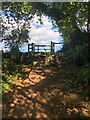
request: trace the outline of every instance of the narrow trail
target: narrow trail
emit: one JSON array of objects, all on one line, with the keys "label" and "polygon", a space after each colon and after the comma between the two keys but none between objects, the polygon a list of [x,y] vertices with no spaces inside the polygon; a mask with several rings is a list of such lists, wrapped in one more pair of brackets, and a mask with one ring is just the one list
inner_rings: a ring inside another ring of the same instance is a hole
[{"label": "narrow trail", "polygon": [[49,67],[51,68],[46,68],[34,70],[32,70],[29,77],[31,79],[26,79],[22,81],[23,80],[19,80],[19,82],[23,85],[21,86],[15,86],[13,87],[13,91],[8,93],[7,97],[6,95],[7,101],[7,102],[3,104],[3,118],[47,118],[51,120],[53,119],[51,118],[78,118],[85,117],[90,118],[90,103],[88,103],[82,100],[82,99],[78,93],[78,91],[77,93],[78,88],[71,88],[64,79],[61,78],[57,76],[57,74],[60,76],[61,73],[54,67]]}]

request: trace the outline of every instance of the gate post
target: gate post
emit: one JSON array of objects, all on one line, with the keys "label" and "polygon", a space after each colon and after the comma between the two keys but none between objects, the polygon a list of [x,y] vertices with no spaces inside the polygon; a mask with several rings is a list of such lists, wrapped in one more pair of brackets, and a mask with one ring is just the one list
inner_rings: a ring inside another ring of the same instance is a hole
[{"label": "gate post", "polygon": [[36,44],[32,43],[32,52],[35,52],[35,45]]},{"label": "gate post", "polygon": [[29,43],[28,45],[28,53],[29,51]]},{"label": "gate post", "polygon": [[28,52],[30,52],[30,48],[31,44],[28,44]]},{"label": "gate post", "polygon": [[55,53],[54,52],[54,44],[51,40],[51,52]]}]

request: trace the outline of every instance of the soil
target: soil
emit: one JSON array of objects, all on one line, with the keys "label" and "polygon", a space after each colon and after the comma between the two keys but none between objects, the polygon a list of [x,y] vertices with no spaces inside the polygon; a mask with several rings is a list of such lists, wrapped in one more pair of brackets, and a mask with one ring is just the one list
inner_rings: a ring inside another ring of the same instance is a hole
[{"label": "soil", "polygon": [[39,68],[35,70],[32,70],[29,75],[29,78],[23,80],[21,79],[17,80],[21,83],[21,85],[15,86],[13,86],[13,91],[8,93],[6,97],[6,101],[7,102],[3,103],[3,118],[47,118],[50,120],[52,120],[52,118],[60,119],[61,118],[90,118],[90,102],[85,102],[81,96],[81,92],[83,92],[80,87],[81,86],[75,87],[69,85],[71,84],[68,84],[68,77],[66,81],[64,74],[63,76],[61,70],[61,68],[57,69],[56,67],[45,67],[43,68]]}]

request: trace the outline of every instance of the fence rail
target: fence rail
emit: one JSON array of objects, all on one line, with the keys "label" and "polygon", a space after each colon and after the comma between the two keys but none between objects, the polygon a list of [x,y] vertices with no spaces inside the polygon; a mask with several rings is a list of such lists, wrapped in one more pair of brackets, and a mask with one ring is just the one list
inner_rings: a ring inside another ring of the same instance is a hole
[{"label": "fence rail", "polygon": [[47,52],[45,51],[52,52],[54,53],[55,51],[55,44],[63,44],[63,42],[57,43],[51,41],[51,45],[35,45],[34,43],[30,44],[28,44],[28,52],[38,52],[42,51]]}]

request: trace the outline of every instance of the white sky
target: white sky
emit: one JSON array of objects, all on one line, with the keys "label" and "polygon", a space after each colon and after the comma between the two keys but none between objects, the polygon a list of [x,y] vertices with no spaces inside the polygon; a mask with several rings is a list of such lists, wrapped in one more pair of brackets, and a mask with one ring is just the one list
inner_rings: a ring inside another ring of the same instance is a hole
[{"label": "white sky", "polygon": [[[31,22],[31,27],[29,35],[31,39],[29,42],[29,43],[33,43],[32,42],[36,44],[37,45],[43,44],[46,45],[50,45],[51,43],[51,41],[56,42],[61,42],[62,41],[62,37],[60,33],[59,35],[58,29],[57,27],[55,31],[53,28],[52,30],[53,26],[48,17],[43,15],[42,19],[43,23],[42,25],[39,23],[38,18],[36,15],[35,16],[32,23]],[[28,49],[27,46],[27,44],[24,44],[24,48],[22,48],[22,51],[24,51]],[[54,51],[60,50],[60,45],[56,45],[56,50]],[[38,20],[38,24],[37,22]],[[38,26],[40,27],[37,27]]]},{"label": "white sky", "polygon": [[31,39],[30,43],[33,42],[36,44],[50,44],[52,40],[54,42],[58,42],[58,41],[61,37],[58,31],[56,33],[53,29],[52,31],[53,26],[51,22],[50,23],[48,17],[44,16],[43,15],[42,22],[43,20],[43,25],[40,25],[42,26],[36,29],[36,26],[41,24],[38,24],[40,23],[36,24],[37,19],[36,15],[34,19],[34,20],[31,25],[32,27],[30,31],[31,31],[29,34],[32,39]]}]

